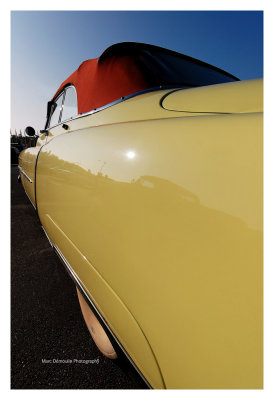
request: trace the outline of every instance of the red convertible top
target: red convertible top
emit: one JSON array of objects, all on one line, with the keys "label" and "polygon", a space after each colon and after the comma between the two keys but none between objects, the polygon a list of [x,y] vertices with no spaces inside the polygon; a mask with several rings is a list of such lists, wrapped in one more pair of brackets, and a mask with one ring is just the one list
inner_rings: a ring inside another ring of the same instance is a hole
[{"label": "red convertible top", "polygon": [[[116,44],[105,50],[99,58],[88,60],[82,63],[78,69],[67,79],[61,84],[53,99],[55,99],[65,86],[71,84],[75,86],[77,94],[78,106],[78,113],[80,114],[96,109],[122,97],[143,90],[164,85],[182,85],[186,82],[186,86],[199,86],[205,84],[219,83],[238,79],[223,71],[210,65],[173,51],[156,46],[146,44],[130,42],[126,42]],[[199,81],[202,69],[203,75],[207,72],[205,83]],[[190,75],[193,74],[193,66],[195,71],[196,66],[196,80]],[[184,60],[184,69],[182,75],[182,60]]]}]

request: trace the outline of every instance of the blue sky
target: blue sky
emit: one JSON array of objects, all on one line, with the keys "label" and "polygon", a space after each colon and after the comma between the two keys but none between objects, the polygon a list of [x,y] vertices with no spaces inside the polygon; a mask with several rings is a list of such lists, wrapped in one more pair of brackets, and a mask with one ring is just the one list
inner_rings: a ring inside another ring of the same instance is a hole
[{"label": "blue sky", "polygon": [[263,77],[263,13],[258,11],[123,11],[15,11],[11,13],[11,129],[23,130],[29,124],[36,129],[42,129],[45,123],[46,103],[51,98],[62,81],[66,79],[84,60],[97,57],[111,44],[124,41],[135,41],[149,43],[168,48],[202,60],[226,70],[242,79]]}]

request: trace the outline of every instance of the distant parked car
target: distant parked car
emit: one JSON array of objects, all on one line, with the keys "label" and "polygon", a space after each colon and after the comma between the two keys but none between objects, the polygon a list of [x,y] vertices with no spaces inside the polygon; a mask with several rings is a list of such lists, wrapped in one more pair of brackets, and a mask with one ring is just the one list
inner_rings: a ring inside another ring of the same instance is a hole
[{"label": "distant parked car", "polygon": [[[77,288],[80,305],[90,333],[103,354],[111,358],[127,357],[150,388],[215,389],[241,389],[262,388],[262,110],[262,80],[240,81],[231,74],[203,62],[163,48],[139,43],[121,43],[108,48],[98,59],[85,61],[59,88],[48,104],[46,125],[35,147],[24,150],[19,156],[19,168],[24,188],[38,215],[48,239],[66,267]],[[28,127],[26,132],[31,136],[34,130]]]}]

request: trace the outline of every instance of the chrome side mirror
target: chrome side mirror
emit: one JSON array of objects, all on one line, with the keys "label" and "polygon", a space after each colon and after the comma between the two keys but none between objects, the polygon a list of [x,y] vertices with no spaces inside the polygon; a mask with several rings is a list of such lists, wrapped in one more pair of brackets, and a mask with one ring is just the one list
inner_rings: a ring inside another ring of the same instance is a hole
[{"label": "chrome side mirror", "polygon": [[36,133],[33,127],[28,126],[27,128],[26,126],[25,133],[25,134],[32,137],[35,136],[35,132]]}]

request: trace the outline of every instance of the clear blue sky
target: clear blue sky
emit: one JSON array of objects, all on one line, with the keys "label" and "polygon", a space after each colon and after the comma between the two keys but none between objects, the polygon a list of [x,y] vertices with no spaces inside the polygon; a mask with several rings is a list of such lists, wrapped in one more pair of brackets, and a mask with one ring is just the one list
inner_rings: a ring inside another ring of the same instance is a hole
[{"label": "clear blue sky", "polygon": [[23,130],[28,124],[39,130],[44,127],[47,101],[51,98],[59,86],[84,60],[97,57],[111,44],[124,41],[135,41],[159,45],[194,57],[226,70],[242,79],[263,77],[263,12],[259,11],[107,11],[13,11],[11,15],[11,129]]}]

